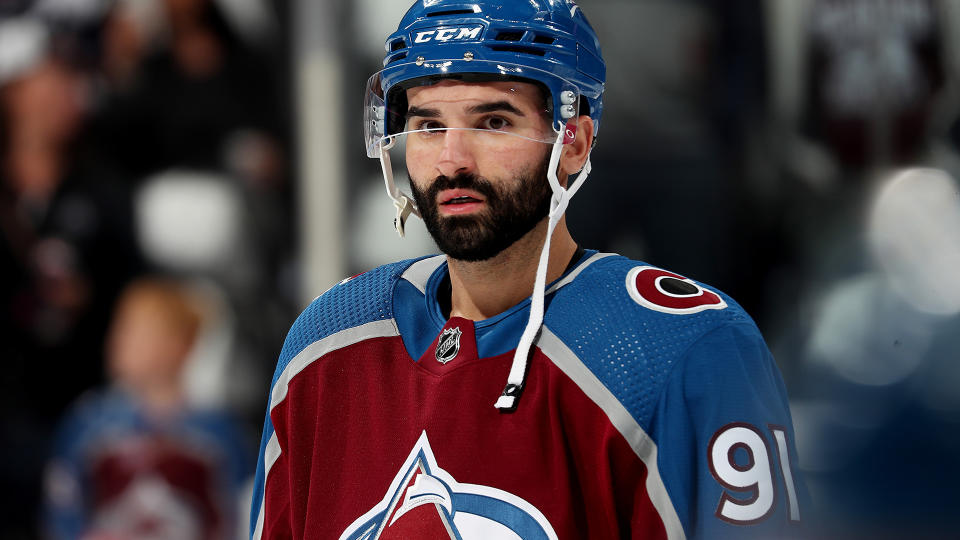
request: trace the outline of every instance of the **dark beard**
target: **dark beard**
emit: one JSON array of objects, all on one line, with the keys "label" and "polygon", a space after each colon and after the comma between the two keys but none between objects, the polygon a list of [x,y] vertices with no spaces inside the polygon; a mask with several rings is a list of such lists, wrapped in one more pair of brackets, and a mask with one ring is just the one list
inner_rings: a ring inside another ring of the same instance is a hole
[{"label": "dark beard", "polygon": [[[411,179],[411,191],[427,229],[441,251],[454,259],[473,262],[487,260],[499,254],[529,232],[548,215],[552,193],[546,176],[549,166],[549,152],[544,159],[536,170],[523,172],[513,180],[514,188],[508,186],[498,189],[487,180],[473,174],[462,174],[452,177],[438,176],[425,192],[419,190]],[[456,188],[472,189],[485,197],[487,208],[478,214],[462,216],[440,216],[437,200],[439,191]]]}]

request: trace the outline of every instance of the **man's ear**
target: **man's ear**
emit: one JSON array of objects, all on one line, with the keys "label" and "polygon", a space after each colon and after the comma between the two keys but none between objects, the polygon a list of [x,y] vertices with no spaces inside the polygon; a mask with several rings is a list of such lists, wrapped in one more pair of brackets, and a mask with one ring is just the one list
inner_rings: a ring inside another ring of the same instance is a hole
[{"label": "man's ear", "polygon": [[581,170],[584,166],[588,157],[594,141],[594,124],[592,118],[586,115],[580,115],[577,120],[577,131],[573,142],[565,145],[559,164],[559,177],[564,178]]}]

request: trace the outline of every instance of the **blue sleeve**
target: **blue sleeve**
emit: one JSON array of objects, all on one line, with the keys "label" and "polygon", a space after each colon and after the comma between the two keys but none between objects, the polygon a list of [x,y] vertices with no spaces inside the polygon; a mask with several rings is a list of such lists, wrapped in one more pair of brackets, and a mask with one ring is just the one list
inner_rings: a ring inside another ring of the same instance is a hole
[{"label": "blue sleeve", "polygon": [[651,429],[658,446],[658,466],[670,497],[689,538],[792,538],[800,536],[808,498],[798,471],[793,429],[783,380],[760,333],[752,323],[725,324],[705,334],[688,349],[670,376],[658,403]]},{"label": "blue sleeve", "polygon": [[56,432],[51,453],[44,471],[44,497],[42,513],[43,528],[45,537],[53,539],[79,539],[87,529],[89,518],[86,505],[88,495],[89,483],[86,476],[81,449],[81,442],[89,426],[89,422],[83,406],[79,407],[75,404],[60,423]]},{"label": "blue sleeve", "polygon": [[263,510],[265,491],[266,463],[267,446],[274,435],[274,431],[268,408],[262,432],[257,463],[253,480],[253,487],[251,499],[251,506],[249,528],[249,538],[254,538],[258,520],[261,519],[261,514]]}]

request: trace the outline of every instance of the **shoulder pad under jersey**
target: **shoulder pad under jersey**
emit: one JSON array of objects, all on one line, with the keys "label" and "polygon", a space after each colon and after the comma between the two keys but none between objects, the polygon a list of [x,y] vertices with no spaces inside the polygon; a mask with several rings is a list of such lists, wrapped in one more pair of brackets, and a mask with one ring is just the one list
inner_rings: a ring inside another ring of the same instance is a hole
[{"label": "shoulder pad under jersey", "polygon": [[307,346],[331,335],[372,322],[393,319],[392,297],[394,286],[397,280],[409,266],[421,259],[411,259],[382,266],[342,281],[328,290],[312,302],[298,317],[289,331],[280,354],[277,370],[279,374],[288,362]]},{"label": "shoulder pad under jersey", "polygon": [[715,329],[727,325],[744,325],[746,332],[760,334],[753,321],[732,298],[680,275],[619,256],[610,256],[602,259],[589,266],[572,282],[558,291],[547,312],[544,324],[621,401],[642,426],[648,424],[663,385],[673,368],[695,342]]}]

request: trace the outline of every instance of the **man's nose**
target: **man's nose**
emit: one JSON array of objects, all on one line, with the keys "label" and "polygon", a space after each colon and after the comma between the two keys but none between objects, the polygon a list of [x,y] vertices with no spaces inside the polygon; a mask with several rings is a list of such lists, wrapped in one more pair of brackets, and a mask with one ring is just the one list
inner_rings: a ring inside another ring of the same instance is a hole
[{"label": "man's nose", "polygon": [[459,174],[473,172],[476,166],[472,150],[469,131],[457,129],[453,129],[443,132],[443,147],[437,163],[437,169],[440,174],[449,178]]}]

